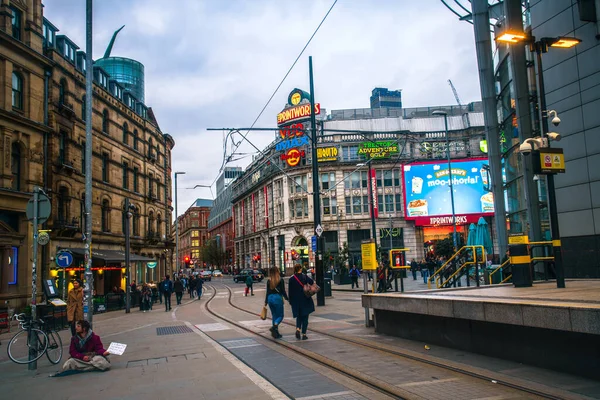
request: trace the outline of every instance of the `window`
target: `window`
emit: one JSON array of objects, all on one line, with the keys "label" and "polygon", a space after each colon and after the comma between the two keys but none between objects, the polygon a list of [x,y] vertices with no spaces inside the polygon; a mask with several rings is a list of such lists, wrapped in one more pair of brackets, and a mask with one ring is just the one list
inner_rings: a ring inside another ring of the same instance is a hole
[{"label": "window", "polygon": [[320,175],[321,181],[320,183],[321,191],[324,192],[334,188],[335,186],[335,173],[333,172],[329,172],[327,173],[323,173]]},{"label": "window", "polygon": [[22,15],[21,11],[13,7],[10,7],[12,14],[11,25],[12,23],[12,35],[15,39],[20,40],[21,40],[21,23]]},{"label": "window", "polygon": [[65,78],[61,79],[59,86],[59,103],[60,105],[64,105],[65,103],[65,98],[67,90],[67,84]]},{"label": "window", "polygon": [[137,130],[134,129],[133,134],[133,148],[136,150],[138,150],[138,134]]},{"label": "window", "polygon": [[378,201],[377,199],[379,211],[381,213],[390,213],[395,211],[395,206],[394,202],[395,196],[392,194],[387,194],[385,195],[378,195]]},{"label": "window", "polygon": [[148,177],[148,187],[147,185],[148,190],[148,194],[151,198],[152,197],[154,192],[153,189],[153,177],[151,173]]},{"label": "window", "polygon": [[157,216],[156,227],[156,233],[159,235],[163,234],[162,233],[162,222],[161,215],[160,212]]},{"label": "window", "polygon": [[81,143],[81,173],[84,174],[86,173],[86,143],[87,142],[83,141]]},{"label": "window", "polygon": [[158,179],[156,182],[156,195],[157,199],[160,199],[160,182]]},{"label": "window", "polygon": [[342,146],[342,161],[356,161],[360,159],[358,153],[358,146],[354,145],[355,146]]},{"label": "window", "polygon": [[23,79],[18,73],[14,72],[12,74],[12,107],[16,108],[23,111]]},{"label": "window", "polygon": [[128,131],[128,127],[127,123],[124,123],[123,128],[123,135],[122,140],[124,144],[128,145],[128,135],[129,137]]},{"label": "window", "polygon": [[149,158],[153,158],[154,154],[153,152],[154,150],[152,138],[149,138],[148,146],[148,150],[147,154]]},{"label": "window", "polygon": [[200,243],[199,245],[200,241],[196,239],[197,240],[192,240],[191,242],[191,246],[194,247],[199,247],[200,245]]},{"label": "window", "polygon": [[125,189],[129,189],[128,180],[129,182],[128,175],[128,163],[124,162],[122,166],[123,187]]},{"label": "window", "polygon": [[109,201],[105,199],[102,202],[101,223],[101,227],[103,232],[109,232],[110,209],[109,205]]},{"label": "window", "polygon": [[81,111],[82,109],[81,115],[81,119],[84,121],[86,121],[87,106],[86,103],[86,95],[83,95],[82,100],[82,106]]},{"label": "window", "polygon": [[59,136],[59,160],[58,160],[61,165],[64,165],[66,161],[66,134],[64,131],[60,131]]},{"label": "window", "polygon": [[16,285],[17,283],[18,271],[18,247],[12,245],[11,250],[11,257],[10,262],[11,260],[10,268],[7,275],[8,285]]},{"label": "window", "polygon": [[150,211],[148,215],[147,233],[150,235],[153,235],[154,233],[153,229],[154,225],[154,215],[153,211]]},{"label": "window", "polygon": [[108,110],[106,109],[104,109],[102,119],[102,131],[107,134],[108,134],[109,130],[109,117]]},{"label": "window", "polygon": [[279,198],[283,198],[283,182],[282,180],[278,180],[274,182],[274,197]]},{"label": "window", "polygon": [[199,223],[196,219],[195,221],[192,221],[191,226],[194,227],[199,227]]},{"label": "window", "polygon": [[280,221],[282,221],[284,218],[284,204],[282,203],[278,203],[276,206],[276,212],[275,217],[277,222]]},{"label": "window", "polygon": [[192,234],[191,236],[196,238],[199,237],[199,232],[198,230],[194,230],[193,229]]},{"label": "window", "polygon": [[347,196],[345,197],[346,209],[346,214],[349,215],[355,214],[368,213],[369,209],[368,196],[364,196],[357,194],[358,195]]},{"label": "window", "polygon": [[322,199],[323,209],[323,215],[337,215],[337,198],[332,198],[326,197]]},{"label": "window", "polygon": [[73,46],[71,45],[65,40],[64,43],[64,57],[68,59],[69,61],[74,62],[75,60],[75,50]]},{"label": "window", "polygon": [[192,258],[192,259],[196,259],[200,258],[200,251],[198,250],[192,250],[191,254]]},{"label": "window", "polygon": [[138,183],[139,171],[138,167],[134,167],[133,172],[133,191],[137,193],[139,193],[139,185]]},{"label": "window", "polygon": [[368,182],[367,177],[367,171],[355,171],[351,173],[346,173],[344,181],[344,185],[345,189],[359,189],[368,187],[367,182]]},{"label": "window", "polygon": [[69,219],[69,203],[68,205],[69,200],[68,191],[67,187],[61,186],[58,193],[58,204],[57,217],[60,223],[67,223]]},{"label": "window", "polygon": [[300,199],[290,200],[290,216],[293,218],[301,218],[308,217],[308,201],[306,198]]},{"label": "window", "polygon": [[21,148],[18,143],[14,142],[11,147],[11,165],[12,185],[12,189],[17,191],[21,190],[21,179],[22,175],[21,170]]},{"label": "window", "polygon": [[139,219],[140,211],[138,207],[137,208],[136,206],[135,211],[133,214],[133,236],[140,236],[140,221]]},{"label": "window", "polygon": [[44,21],[43,28],[44,45],[47,47],[52,47],[54,46],[55,38],[55,30],[51,27],[47,21]]},{"label": "window", "polygon": [[109,154],[107,153],[103,153],[102,156],[102,179],[105,183],[109,181]]},{"label": "window", "polygon": [[302,176],[297,176],[292,178],[288,180],[289,184],[289,188],[290,194],[298,193],[306,193],[307,191],[307,175],[300,175]]}]

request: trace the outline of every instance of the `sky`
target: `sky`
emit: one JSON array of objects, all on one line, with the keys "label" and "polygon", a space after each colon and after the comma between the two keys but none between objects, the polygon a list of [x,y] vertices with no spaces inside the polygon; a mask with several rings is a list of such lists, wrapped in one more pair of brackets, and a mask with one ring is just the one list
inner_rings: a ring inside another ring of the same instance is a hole
[{"label": "sky", "polygon": [[[162,131],[171,135],[176,142],[172,155],[172,170],[186,172],[178,177],[178,211],[181,215],[196,198],[212,198],[212,192],[205,188],[187,189],[196,185],[210,185],[215,181],[223,161],[223,139],[225,131],[207,131],[207,128],[241,128],[251,126],[335,0],[181,0],[169,2],[162,0],[94,0],[93,58],[101,58],[114,31],[125,24],[113,47],[112,55],[135,59],[145,65],[145,103],[152,108]],[[282,110],[289,94],[295,87],[308,91],[308,56],[312,56],[316,99],[327,110],[337,109],[368,108],[371,91],[375,86],[402,90],[403,107],[413,107],[457,104],[447,79],[452,80],[463,104],[481,100],[472,25],[460,21],[438,0],[339,0],[294,68],[256,123],[256,127],[276,128],[276,114]],[[85,0],[43,0],[45,17],[85,51]],[[274,132],[250,132],[247,138],[261,150],[274,140]],[[237,151],[248,156],[227,165],[246,167],[251,161],[252,146],[245,141]]]}]

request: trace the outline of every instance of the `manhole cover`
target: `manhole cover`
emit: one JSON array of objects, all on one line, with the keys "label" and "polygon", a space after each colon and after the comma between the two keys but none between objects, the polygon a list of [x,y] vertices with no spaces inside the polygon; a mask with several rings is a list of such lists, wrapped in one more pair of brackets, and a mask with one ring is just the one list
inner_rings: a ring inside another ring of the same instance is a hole
[{"label": "manhole cover", "polygon": [[162,327],[158,327],[156,328],[158,336],[167,335],[180,334],[189,333],[193,332],[189,327],[182,325],[178,326]]}]

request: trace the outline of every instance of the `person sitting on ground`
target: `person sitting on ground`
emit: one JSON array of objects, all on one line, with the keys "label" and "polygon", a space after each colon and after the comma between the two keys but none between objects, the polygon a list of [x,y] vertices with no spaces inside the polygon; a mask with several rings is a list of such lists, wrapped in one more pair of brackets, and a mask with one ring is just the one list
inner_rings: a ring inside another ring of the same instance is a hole
[{"label": "person sitting on ground", "polygon": [[91,330],[89,322],[84,320],[80,320],[75,323],[76,335],[71,338],[69,353],[71,358],[66,361],[62,368],[63,371],[71,370],[84,371],[93,371],[95,370],[104,371],[109,369],[111,365],[106,357],[110,354],[103,346],[100,337]]}]

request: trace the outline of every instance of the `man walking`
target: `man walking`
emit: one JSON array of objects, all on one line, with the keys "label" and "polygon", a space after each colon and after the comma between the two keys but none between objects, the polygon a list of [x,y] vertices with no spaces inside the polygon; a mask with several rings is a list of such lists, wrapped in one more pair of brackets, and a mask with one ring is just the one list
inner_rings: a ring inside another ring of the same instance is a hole
[{"label": "man walking", "polygon": [[351,270],[350,269],[349,275],[351,279],[351,287],[353,290],[354,286],[355,284],[358,289],[359,287],[358,280],[360,273],[354,264]]},{"label": "man walking", "polygon": [[170,279],[170,275],[165,275],[165,279],[161,282],[160,287],[160,291],[164,297],[165,310],[166,312],[170,310],[171,310],[171,296],[173,292],[173,283]]}]

